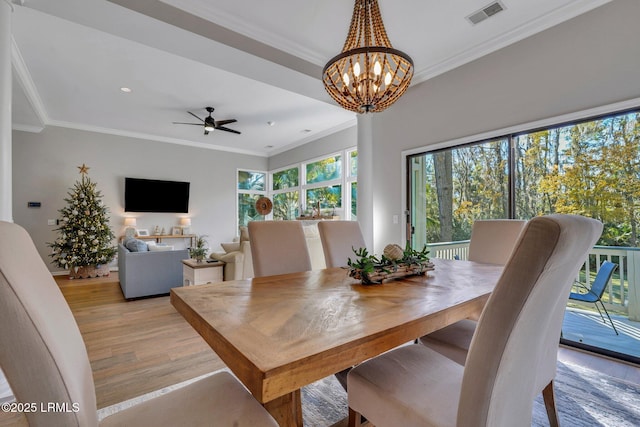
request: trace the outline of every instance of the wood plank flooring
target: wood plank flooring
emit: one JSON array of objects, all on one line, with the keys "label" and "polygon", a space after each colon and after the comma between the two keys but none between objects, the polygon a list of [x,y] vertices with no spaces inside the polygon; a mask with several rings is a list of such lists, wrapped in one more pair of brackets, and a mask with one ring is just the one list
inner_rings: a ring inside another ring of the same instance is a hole
[{"label": "wood plank flooring", "polygon": [[[69,280],[67,276],[55,276],[56,281],[70,306],[84,339],[93,371],[98,407],[102,408],[128,399],[220,369],[225,366],[205,342],[175,310],[169,302],[168,296],[130,301],[124,300],[119,285],[117,273],[113,273],[107,278]],[[562,347],[559,353],[559,360],[582,365],[640,385],[640,367]],[[26,420],[22,417],[0,412],[0,427],[26,425]]]}]

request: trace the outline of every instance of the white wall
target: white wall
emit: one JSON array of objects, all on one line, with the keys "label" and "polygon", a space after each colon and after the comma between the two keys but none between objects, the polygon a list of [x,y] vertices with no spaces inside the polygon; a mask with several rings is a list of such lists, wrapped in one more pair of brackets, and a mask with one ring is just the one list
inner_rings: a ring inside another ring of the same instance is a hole
[{"label": "white wall", "polygon": [[616,0],[588,13],[411,88],[396,104],[384,112],[374,115],[374,171],[378,171],[374,179],[374,251],[379,254],[386,243],[402,241],[404,223],[393,224],[393,214],[403,218],[402,187],[406,177],[401,174],[402,151],[546,119],[640,97],[640,25],[636,22],[640,16],[640,0]]},{"label": "white wall", "polygon": [[[124,177],[190,181],[189,215],[192,219],[192,232],[206,235],[212,250],[219,250],[219,243],[230,241],[236,234],[236,168],[265,170],[268,166],[266,158],[151,141],[48,126],[41,134],[13,131],[13,220],[28,230],[45,262],[49,263],[50,248],[45,244],[56,239],[55,226],[47,226],[47,220],[59,218],[58,210],[66,206],[65,198],[68,191],[80,177],[78,166],[85,163],[90,167],[89,175],[103,195],[103,201],[110,210],[110,225],[117,236],[123,235],[124,197]],[[186,214],[126,214],[138,217],[137,227],[152,229],[156,224],[170,232],[170,227],[178,225],[178,218]],[[28,201],[42,202],[41,208],[27,208]],[[60,271],[55,266],[50,265],[51,271]]]},{"label": "white wall", "polygon": [[340,151],[357,145],[357,128],[354,124],[354,126],[338,132],[334,133],[301,146],[273,156],[269,158],[269,170],[273,170],[305,161]]}]

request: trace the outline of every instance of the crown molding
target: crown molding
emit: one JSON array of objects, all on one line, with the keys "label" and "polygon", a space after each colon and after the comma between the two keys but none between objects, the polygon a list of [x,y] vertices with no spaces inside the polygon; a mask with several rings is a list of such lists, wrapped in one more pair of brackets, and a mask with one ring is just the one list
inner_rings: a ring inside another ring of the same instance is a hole
[{"label": "crown molding", "polygon": [[[43,128],[49,122],[49,118],[43,103],[20,51],[12,35],[11,40],[11,56],[13,72],[38,120]],[[33,126],[24,126],[30,128]]]}]

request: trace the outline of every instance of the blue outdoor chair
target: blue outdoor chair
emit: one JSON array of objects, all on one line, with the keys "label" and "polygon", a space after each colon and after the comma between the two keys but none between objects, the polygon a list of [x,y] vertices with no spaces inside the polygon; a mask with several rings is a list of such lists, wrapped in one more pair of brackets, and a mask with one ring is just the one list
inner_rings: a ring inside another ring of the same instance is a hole
[{"label": "blue outdoor chair", "polygon": [[590,289],[583,284],[576,281],[578,285],[587,290],[587,293],[577,293],[571,292],[569,298],[570,300],[593,303],[596,307],[603,321],[606,322],[602,313],[597,303],[599,302],[614,330],[617,336],[619,335],[617,330],[608,313],[601,299],[607,285],[611,278],[613,273],[617,267],[617,265],[608,261],[604,261],[601,266]]}]

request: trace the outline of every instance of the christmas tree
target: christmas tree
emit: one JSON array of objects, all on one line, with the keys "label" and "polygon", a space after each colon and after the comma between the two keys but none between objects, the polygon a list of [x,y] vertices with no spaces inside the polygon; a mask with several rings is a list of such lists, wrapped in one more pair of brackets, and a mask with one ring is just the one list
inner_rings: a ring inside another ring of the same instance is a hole
[{"label": "christmas tree", "polygon": [[[88,167],[84,164],[79,167],[82,177],[68,193],[68,197],[64,199],[68,205],[59,211],[60,215],[60,227],[55,230],[59,233],[55,242],[47,244],[53,249],[52,257],[55,265],[62,268],[69,268],[71,277],[92,277],[102,275],[108,275],[108,265],[115,258],[116,248],[111,244],[115,236],[108,225],[109,220],[107,207],[102,203],[102,196],[88,176]],[[77,275],[79,267],[84,268],[83,272]],[[93,272],[87,273],[85,267],[91,268]],[[96,266],[99,272],[95,272]]]}]

